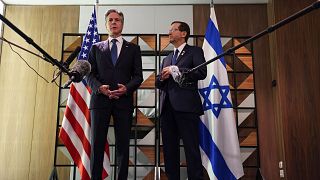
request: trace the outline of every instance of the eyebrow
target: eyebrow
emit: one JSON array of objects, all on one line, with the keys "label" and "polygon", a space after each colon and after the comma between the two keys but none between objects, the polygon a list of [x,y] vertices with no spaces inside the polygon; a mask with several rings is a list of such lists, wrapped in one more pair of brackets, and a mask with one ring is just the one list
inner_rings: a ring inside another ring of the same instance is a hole
[{"label": "eyebrow", "polygon": [[111,17],[107,19],[111,20],[109,19],[114,19],[118,20],[122,18],[115,17],[117,18],[111,18]]}]

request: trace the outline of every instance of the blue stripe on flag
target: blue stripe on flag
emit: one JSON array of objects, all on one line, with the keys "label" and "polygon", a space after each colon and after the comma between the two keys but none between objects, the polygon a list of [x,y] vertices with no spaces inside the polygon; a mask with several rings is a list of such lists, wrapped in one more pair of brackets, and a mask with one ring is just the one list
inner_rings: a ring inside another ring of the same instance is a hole
[{"label": "blue stripe on flag", "polygon": [[[217,55],[223,53],[222,42],[221,44],[220,34],[214,23],[213,24],[212,20],[211,18],[208,22],[207,28],[206,31],[205,38],[210,45],[215,51]],[[226,64],[223,56],[222,58],[221,56],[220,60],[222,64],[226,67]]]},{"label": "blue stripe on flag", "polygon": [[83,79],[82,82],[86,88],[88,85],[85,79]]},{"label": "blue stripe on flag", "polygon": [[214,173],[217,178],[217,179],[226,180],[235,180],[236,178],[230,170],[225,161],[221,153],[216,145],[212,139],[211,135],[209,131],[203,122],[200,120],[199,126],[200,138],[200,145],[203,151],[204,151],[211,163],[212,168]]}]

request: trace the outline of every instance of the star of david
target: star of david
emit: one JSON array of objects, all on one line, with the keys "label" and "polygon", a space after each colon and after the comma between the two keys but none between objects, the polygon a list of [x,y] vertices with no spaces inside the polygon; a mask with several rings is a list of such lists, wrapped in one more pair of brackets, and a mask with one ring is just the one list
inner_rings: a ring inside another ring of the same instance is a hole
[{"label": "star of david", "polygon": [[[228,98],[228,94],[230,91],[229,86],[227,85],[224,86],[219,84],[218,80],[217,79],[213,74],[212,77],[208,87],[207,87],[200,89],[199,90],[200,95],[203,97],[203,105],[204,111],[211,110],[216,117],[217,118],[218,118],[222,108],[232,108],[232,104]],[[221,100],[220,98],[220,102],[216,103],[212,103],[209,97],[210,97],[210,93],[216,89],[217,89],[220,94]]]}]

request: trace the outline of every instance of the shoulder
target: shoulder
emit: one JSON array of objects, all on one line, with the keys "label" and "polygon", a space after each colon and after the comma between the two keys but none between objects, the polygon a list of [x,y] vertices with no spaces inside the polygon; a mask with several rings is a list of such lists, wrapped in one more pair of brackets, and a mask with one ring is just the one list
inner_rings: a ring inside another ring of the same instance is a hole
[{"label": "shoulder", "polygon": [[132,48],[138,49],[139,48],[140,50],[140,46],[131,42],[129,42],[125,40],[123,42],[125,46]]},{"label": "shoulder", "polygon": [[195,56],[203,56],[204,54],[203,49],[201,47],[195,46],[189,46],[189,50],[186,51],[188,51]]},{"label": "shoulder", "polygon": [[141,51],[140,46],[135,44],[131,42],[125,41],[124,39],[123,44],[123,46],[122,47],[128,50],[129,50],[129,52],[137,53],[141,53]]},{"label": "shoulder", "polygon": [[105,41],[101,41],[93,44],[93,46],[98,46],[96,47],[102,46],[108,43],[108,41],[106,39]]},{"label": "shoulder", "polygon": [[171,64],[171,58],[169,58],[173,56],[173,52],[172,52],[170,53],[164,58],[163,57],[163,62],[168,61],[170,61]]},{"label": "shoulder", "polygon": [[108,42],[106,39],[105,41],[101,41],[93,44],[92,46],[92,50],[94,48],[100,49],[98,50],[103,50],[108,46]]},{"label": "shoulder", "polygon": [[203,51],[201,47],[196,46],[186,45],[186,48],[190,49],[192,51],[199,52]]}]

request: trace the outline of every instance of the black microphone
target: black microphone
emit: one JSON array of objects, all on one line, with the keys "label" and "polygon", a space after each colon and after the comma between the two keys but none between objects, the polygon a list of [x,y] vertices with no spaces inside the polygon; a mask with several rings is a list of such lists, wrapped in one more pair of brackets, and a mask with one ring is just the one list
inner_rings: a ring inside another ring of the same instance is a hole
[{"label": "black microphone", "polygon": [[64,88],[68,87],[71,83],[72,82],[81,82],[84,77],[85,76],[90,73],[91,69],[91,64],[86,60],[78,60],[71,69],[70,72],[69,80],[63,85],[63,89]]},{"label": "black microphone", "polygon": [[[69,66],[72,62],[77,56],[81,50],[81,48],[82,47],[78,46],[76,48],[70,55],[66,60],[66,61],[61,64],[67,69],[69,68]],[[55,76],[51,82],[53,82],[61,75],[62,71],[60,70]]]}]

